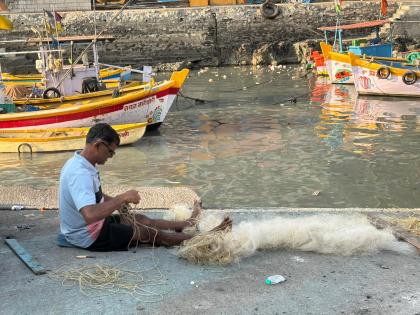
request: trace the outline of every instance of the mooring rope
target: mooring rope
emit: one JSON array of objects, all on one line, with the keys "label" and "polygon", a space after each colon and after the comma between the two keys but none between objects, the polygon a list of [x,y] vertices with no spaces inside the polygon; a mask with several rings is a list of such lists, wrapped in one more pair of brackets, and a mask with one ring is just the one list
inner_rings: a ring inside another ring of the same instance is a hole
[{"label": "mooring rope", "polygon": [[405,218],[401,218],[391,219],[391,222],[396,225],[400,226],[406,230],[418,236],[420,236],[420,218],[410,215],[409,217]]}]

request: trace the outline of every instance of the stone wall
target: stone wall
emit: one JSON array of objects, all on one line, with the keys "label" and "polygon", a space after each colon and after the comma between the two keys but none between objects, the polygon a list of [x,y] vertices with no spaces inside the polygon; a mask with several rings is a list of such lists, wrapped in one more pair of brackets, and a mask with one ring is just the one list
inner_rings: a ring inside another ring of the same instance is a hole
[{"label": "stone wall", "polygon": [[56,1],[48,0],[6,0],[9,10],[14,13],[27,13],[42,12],[44,9],[52,11],[56,10],[63,11],[74,11],[91,10],[91,0],[70,0],[72,1],[64,0],[54,0]]},{"label": "stone wall", "polygon": [[[153,65],[169,63],[188,63],[193,66],[249,64],[253,61],[259,63],[266,63],[273,59],[280,63],[298,62],[293,46],[297,42],[313,39],[323,39],[323,34],[315,29],[320,26],[335,25],[337,16],[332,3],[308,4],[279,4],[280,13],[275,19],[266,19],[261,14],[259,6],[234,6],[139,10],[125,10],[110,26],[105,33],[115,36],[116,42],[101,45],[99,49],[101,62],[121,65],[130,64],[136,67],[146,64]],[[341,24],[377,19],[379,10],[379,1],[365,2],[344,2],[341,18]],[[94,33],[94,14],[90,11],[83,12],[67,12],[63,14],[64,19],[65,35],[85,35]],[[3,34],[3,39],[21,39],[34,36],[30,26],[40,27],[42,14],[11,14],[10,19],[14,22],[15,30]],[[96,17],[98,31],[103,28],[117,11],[98,11]],[[24,67],[33,62],[34,56],[21,57],[19,66]],[[29,48],[19,44],[9,44],[5,47],[9,51]],[[389,4],[389,16],[395,12],[397,4]],[[359,30],[357,35],[364,35],[372,30]],[[7,61],[3,60],[2,64],[7,67]]]},{"label": "stone wall", "polygon": [[419,49],[420,37],[420,3],[416,5],[410,5],[408,9],[403,16],[396,21],[394,21],[393,28],[393,34],[397,41],[403,44],[401,48],[402,51],[412,50]]}]

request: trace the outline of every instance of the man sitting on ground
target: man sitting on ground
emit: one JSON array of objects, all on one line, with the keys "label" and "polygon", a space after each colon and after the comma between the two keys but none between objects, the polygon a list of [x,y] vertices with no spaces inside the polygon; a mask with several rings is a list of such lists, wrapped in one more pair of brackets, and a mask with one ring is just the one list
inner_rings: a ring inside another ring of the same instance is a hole
[{"label": "man sitting on ground", "polygon": [[[191,218],[185,221],[169,221],[157,219],[151,219],[141,214],[135,214],[136,223],[130,223],[122,222],[120,215],[112,213],[128,203],[139,204],[140,198],[138,191],[130,190],[114,197],[103,194],[101,186],[99,172],[96,166],[104,164],[108,159],[113,157],[120,143],[119,135],[112,127],[104,123],[98,123],[90,129],[87,135],[85,149],[76,152],[72,158],[68,160],[62,169],[60,177],[59,196],[60,229],[67,242],[75,246],[94,251],[126,250],[130,244],[145,243],[168,246],[177,245],[192,237],[182,232],[185,227],[193,226],[196,222],[201,210],[200,204],[196,201]],[[215,230],[230,228],[233,222],[228,218],[226,218]]]}]

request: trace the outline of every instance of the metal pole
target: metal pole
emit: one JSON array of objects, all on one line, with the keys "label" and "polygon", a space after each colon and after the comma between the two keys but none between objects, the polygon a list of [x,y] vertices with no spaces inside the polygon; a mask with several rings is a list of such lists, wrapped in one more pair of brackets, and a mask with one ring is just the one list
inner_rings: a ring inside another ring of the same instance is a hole
[{"label": "metal pole", "polygon": [[98,64],[106,67],[110,67],[114,68],[119,69],[130,71],[135,73],[144,74],[155,75],[155,73],[150,73],[143,71],[135,69],[133,69],[129,67],[124,67],[112,65],[108,64],[100,63]]},{"label": "metal pole", "polygon": [[70,67],[63,76],[60,81],[56,87],[57,89],[63,83],[65,79],[73,69],[73,66],[79,62],[82,57],[90,48],[102,34],[106,31],[109,26],[121,13],[132,1],[133,0],[129,0],[112,18],[105,26],[101,31],[92,41],[82,52],[75,61],[74,61]]},{"label": "metal pole", "polygon": [[342,29],[338,30],[339,42],[339,48],[341,54],[343,52],[342,41],[342,30],[340,30]]}]

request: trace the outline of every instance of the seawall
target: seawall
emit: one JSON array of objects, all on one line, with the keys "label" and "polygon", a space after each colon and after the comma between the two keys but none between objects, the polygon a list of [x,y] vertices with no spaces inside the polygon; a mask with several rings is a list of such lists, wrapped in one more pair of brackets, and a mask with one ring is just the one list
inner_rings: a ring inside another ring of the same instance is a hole
[{"label": "seawall", "polygon": [[[259,5],[230,6],[187,8],[129,10],[122,12],[104,33],[115,36],[116,41],[99,45],[100,60],[105,63],[122,65],[129,64],[134,66],[188,63],[191,66],[216,66],[258,63],[262,64],[274,61],[281,63],[294,63],[299,61],[299,53],[296,53],[296,43],[316,39],[323,39],[323,33],[316,29],[321,26],[335,25],[337,16],[333,3],[316,3],[314,4],[279,4],[279,15],[273,19],[263,18]],[[14,30],[7,32],[1,31],[1,40],[25,39],[36,36],[30,27],[35,27],[42,31],[42,13],[21,13],[7,15],[14,23]],[[340,16],[340,24],[345,24],[377,19],[380,8],[380,1],[349,2],[345,1]],[[95,16],[93,11],[72,11],[63,13],[64,35],[94,35],[94,22]],[[27,55],[14,58],[2,59],[3,68],[9,69],[13,67],[14,71],[21,72],[32,66],[36,55]],[[96,21],[98,33],[102,29],[117,11],[96,11]],[[23,43],[1,43],[0,48],[7,51],[32,50],[36,47],[28,47]],[[397,9],[397,3],[389,3],[388,16],[392,15]],[[372,29],[356,30],[360,36],[370,33]],[[353,30],[349,35],[356,35]]]}]

